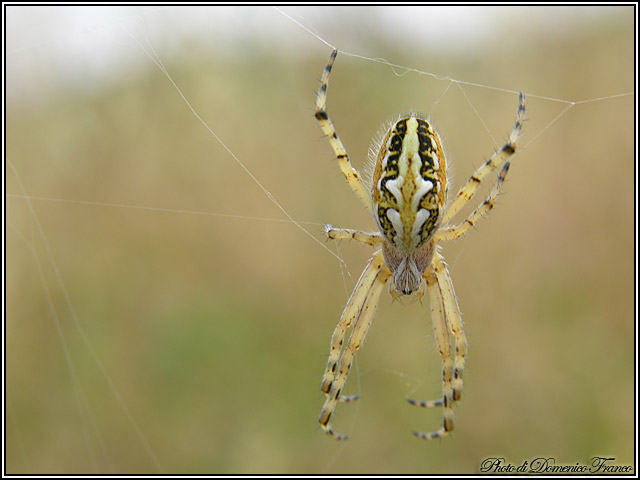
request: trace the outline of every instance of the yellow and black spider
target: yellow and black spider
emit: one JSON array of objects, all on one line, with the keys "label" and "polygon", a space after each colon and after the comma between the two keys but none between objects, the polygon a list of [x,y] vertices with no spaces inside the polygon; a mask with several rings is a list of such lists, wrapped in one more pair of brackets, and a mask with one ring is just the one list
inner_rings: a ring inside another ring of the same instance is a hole
[{"label": "yellow and black spider", "polygon": [[[337,440],[349,438],[335,432],[329,422],[338,403],[355,400],[358,396],[346,397],[341,395],[356,352],[362,344],[375,312],[383,287],[392,278],[389,288],[392,296],[429,294],[435,338],[443,366],[443,398],[433,401],[407,400],[413,405],[424,407],[443,407],[444,422],[439,429],[431,433],[413,432],[418,437],[428,439],[441,437],[453,431],[453,404],[460,399],[463,385],[462,377],[467,349],[459,307],[449,272],[439,249],[439,242],[456,239],[466,234],[477,221],[491,210],[505,180],[525,116],[525,96],[520,92],[516,123],[507,143],[476,170],[454,198],[448,201],[447,165],[440,137],[425,118],[413,113],[401,116],[372,147],[373,175],[366,184],[359,173],[351,164],[347,153],[326,111],[327,92],[330,75],[337,53],[334,49],[324,70],[317,95],[315,116],[335,153],[340,168],[352,190],[374,217],[379,232],[369,233],[326,226],[326,235],[332,239],[350,239],[379,248],[363,272],[345,308],[332,336],[329,357],[321,388],[327,397],[319,418],[322,428]],[[489,195],[468,217],[458,224],[450,224],[451,220],[473,197],[483,180],[500,165],[502,169]],[[345,346],[346,331],[351,327],[351,333]]]}]

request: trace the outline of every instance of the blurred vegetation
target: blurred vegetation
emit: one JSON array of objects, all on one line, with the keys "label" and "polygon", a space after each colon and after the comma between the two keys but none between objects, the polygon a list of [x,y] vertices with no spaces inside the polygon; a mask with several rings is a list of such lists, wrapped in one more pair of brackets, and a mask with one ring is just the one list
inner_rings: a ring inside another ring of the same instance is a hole
[{"label": "blurred vegetation", "polygon": [[[633,18],[617,18],[564,37],[527,36],[514,43],[509,28],[487,50],[465,58],[430,50],[396,51],[370,37],[376,54],[394,63],[482,84],[530,92],[522,151],[515,158],[499,207],[468,237],[444,248],[459,298],[470,346],[463,401],[456,408],[456,430],[450,438],[428,443],[413,438],[411,429],[432,430],[441,422],[441,412],[409,408],[405,396],[430,399],[440,393],[440,370],[426,302],[393,302],[386,294],[346,387],[362,400],[339,408],[334,418],[336,429],[352,437],[339,444],[322,433],[316,420],[324,399],[319,389],[333,327],[371,251],[357,245],[324,243],[322,223],[371,230],[374,225],[344,181],[313,118],[314,91],[330,50],[318,44],[301,58],[263,49],[241,56],[204,54],[165,60],[171,76],[215,134],[297,221],[346,262],[345,266],[293,224],[284,222],[282,213],[187,108],[175,89],[152,64],[147,72],[90,95],[60,89],[54,97],[11,105],[7,111],[6,420],[6,473],[156,473],[158,469],[117,400],[120,396],[166,473],[474,473],[484,458],[498,456],[516,464],[539,457],[555,457],[557,464],[589,464],[592,456],[612,456],[617,464],[634,465],[634,96],[577,104],[551,125],[567,104],[537,98],[533,93],[576,102],[632,91],[634,87]],[[517,95],[462,84],[485,128],[458,87],[445,81],[413,73],[399,76],[388,66],[342,55],[337,60],[329,95],[329,112],[358,169],[364,167],[369,141],[382,123],[400,111],[419,108],[432,116],[455,166],[455,189],[507,137],[516,114]],[[16,169],[28,195],[47,198],[30,200],[49,245],[45,247],[11,165]]]}]

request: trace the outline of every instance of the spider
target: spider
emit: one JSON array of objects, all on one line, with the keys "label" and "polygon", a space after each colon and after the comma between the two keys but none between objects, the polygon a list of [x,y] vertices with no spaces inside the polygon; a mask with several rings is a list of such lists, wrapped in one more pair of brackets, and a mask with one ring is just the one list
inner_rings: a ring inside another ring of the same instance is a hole
[{"label": "spider", "polygon": [[[439,135],[426,119],[415,113],[404,115],[391,126],[371,150],[371,160],[374,165],[371,181],[366,184],[359,173],[351,164],[347,153],[326,111],[327,92],[330,74],[338,51],[334,49],[323,72],[317,96],[315,116],[335,153],[339,166],[350,187],[365,207],[373,213],[378,232],[370,233],[326,225],[325,232],[329,239],[349,239],[378,248],[361,275],[332,336],[327,366],[322,381],[321,390],[327,397],[318,420],[325,432],[339,441],[349,438],[334,431],[330,419],[338,403],[356,400],[358,396],[341,396],[356,352],[362,344],[373,317],[384,286],[389,282],[389,291],[393,298],[414,294],[420,299],[428,291],[436,345],[442,361],[443,394],[441,399],[430,401],[406,400],[412,405],[428,408],[443,407],[443,423],[439,429],[430,433],[412,432],[421,439],[442,438],[454,429],[453,404],[461,399],[467,344],[456,295],[446,264],[440,252],[439,243],[460,238],[491,210],[505,180],[525,116],[525,96],[521,92],[515,125],[507,142],[477,169],[453,199],[447,201],[448,187],[445,156]],[[473,197],[483,180],[498,166],[502,166],[496,182],[487,198],[461,223],[451,224],[452,219]],[[351,331],[345,348],[344,341],[349,327]]]}]

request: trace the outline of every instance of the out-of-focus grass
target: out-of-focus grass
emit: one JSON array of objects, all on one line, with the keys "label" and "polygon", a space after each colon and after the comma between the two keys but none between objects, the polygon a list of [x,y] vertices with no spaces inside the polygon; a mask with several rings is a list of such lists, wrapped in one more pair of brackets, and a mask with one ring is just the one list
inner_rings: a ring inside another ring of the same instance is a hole
[{"label": "out-of-focus grass", "polygon": [[[345,243],[326,245],[345,259],[346,267],[293,224],[266,220],[285,217],[185,106],[176,91],[156,69],[147,75],[90,97],[64,93],[44,104],[12,105],[7,114],[7,159],[17,170],[28,195],[70,201],[31,200],[52,254],[44,246],[24,198],[7,198],[7,308],[6,313],[7,473],[141,473],[158,471],[115,397],[123,399],[165,471],[173,473],[467,473],[477,471],[483,458],[497,455],[517,464],[543,455],[563,464],[587,463],[596,455],[615,457],[618,464],[633,463],[634,407],[633,228],[633,102],[630,96],[580,104],[549,126],[566,105],[530,96],[522,150],[515,159],[497,209],[468,237],[444,249],[458,293],[470,345],[463,401],[456,407],[457,425],[452,437],[428,444],[411,437],[411,429],[432,430],[442,421],[440,412],[409,408],[404,396],[435,397],[440,391],[440,369],[426,303],[394,302],[385,295],[347,387],[363,396],[357,404],[339,406],[334,426],[353,437],[340,445],[321,433],[316,421],[323,399],[319,386],[334,325],[370,251]],[[204,58],[168,69],[208,125],[290,213],[324,245],[321,223],[371,230],[374,225],[344,182],[313,119],[313,92],[329,51],[318,50],[299,61],[284,57]],[[389,67],[342,56],[338,57],[329,96],[329,111],[358,168],[378,125],[398,111],[417,108],[431,114],[455,166],[455,188],[506,138],[516,114],[517,96],[466,85],[465,91],[496,140],[495,144],[455,85],[439,100],[448,83],[412,73],[399,77]],[[384,52],[393,62],[481,83],[573,100],[586,100],[633,90],[632,21],[595,27],[552,44],[497,45],[491,54],[463,63],[429,54]],[[7,168],[7,193],[21,195],[12,167]],[[232,216],[166,212],[164,208]],[[85,343],[74,322],[74,314],[90,344]],[[94,356],[117,388],[111,388]],[[64,289],[50,263],[55,261]]]}]

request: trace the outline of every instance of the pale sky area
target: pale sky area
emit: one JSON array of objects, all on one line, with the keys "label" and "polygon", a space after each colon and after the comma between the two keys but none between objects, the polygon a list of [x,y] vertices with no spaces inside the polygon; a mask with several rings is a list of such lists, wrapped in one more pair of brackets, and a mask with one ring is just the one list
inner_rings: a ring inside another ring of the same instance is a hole
[{"label": "pale sky area", "polygon": [[149,66],[147,62],[140,62],[138,41],[162,53],[163,61],[171,60],[171,55],[186,55],[195,44],[200,52],[208,48],[230,55],[238,55],[244,48],[256,46],[283,50],[288,55],[308,55],[308,48],[327,48],[320,40],[303,29],[302,25],[342,50],[369,56],[377,56],[376,46],[370,39],[385,45],[395,44],[402,48],[415,49],[420,45],[460,55],[473,55],[476,48],[482,48],[498,33],[514,29],[514,44],[525,30],[534,31],[539,35],[561,35],[583,27],[587,23],[622,14],[620,10],[597,7],[389,7],[262,7],[90,6],[17,6],[7,6],[6,29],[7,83],[9,96],[19,93],[23,95],[43,87],[38,78],[39,71],[56,72],[61,83],[71,82],[76,87],[97,86]]}]

